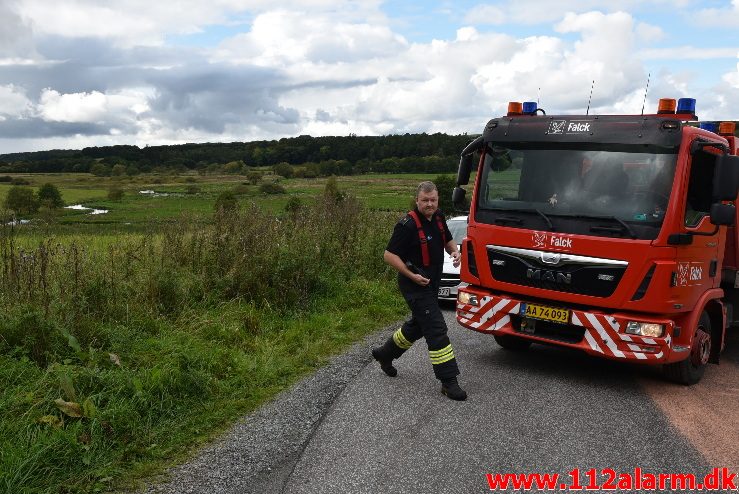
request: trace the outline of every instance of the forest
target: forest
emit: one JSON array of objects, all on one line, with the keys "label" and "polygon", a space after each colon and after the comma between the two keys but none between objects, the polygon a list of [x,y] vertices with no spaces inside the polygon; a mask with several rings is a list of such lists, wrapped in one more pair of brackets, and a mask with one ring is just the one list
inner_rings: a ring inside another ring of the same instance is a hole
[{"label": "forest", "polygon": [[243,173],[254,167],[299,166],[295,171],[305,177],[375,173],[447,173],[456,171],[460,151],[476,136],[465,135],[427,134],[423,133],[385,136],[333,136],[319,137],[303,136],[267,141],[146,146],[122,145],[85,148],[81,150],[54,150],[0,155],[0,173],[92,173],[98,176],[123,175],[157,172],[183,172],[194,170],[201,174]]}]

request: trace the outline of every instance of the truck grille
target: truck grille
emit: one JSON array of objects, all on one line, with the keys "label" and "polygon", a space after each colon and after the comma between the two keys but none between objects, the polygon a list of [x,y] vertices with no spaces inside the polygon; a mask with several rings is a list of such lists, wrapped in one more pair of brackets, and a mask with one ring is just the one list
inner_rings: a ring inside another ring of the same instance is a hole
[{"label": "truck grille", "polygon": [[557,253],[496,246],[487,246],[488,258],[492,275],[496,280],[513,284],[563,292],[600,297],[607,297],[613,294],[628,265],[626,261],[596,258]]},{"label": "truck grille", "polygon": [[441,287],[454,287],[460,284],[460,279],[458,276],[455,278],[448,275],[444,275],[446,276],[440,280],[439,285]]}]

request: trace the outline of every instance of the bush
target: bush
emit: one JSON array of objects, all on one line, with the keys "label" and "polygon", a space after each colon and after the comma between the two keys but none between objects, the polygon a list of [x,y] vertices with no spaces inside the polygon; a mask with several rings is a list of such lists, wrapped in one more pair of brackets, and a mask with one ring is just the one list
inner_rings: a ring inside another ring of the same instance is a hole
[{"label": "bush", "polygon": [[293,175],[293,167],[289,164],[285,162],[277,164],[273,166],[273,172],[277,175],[281,176],[285,178],[291,178]]},{"label": "bush", "polygon": [[287,213],[295,215],[300,212],[303,207],[303,203],[299,198],[295,196],[291,196],[286,204],[284,209]]},{"label": "bush", "polygon": [[17,177],[13,178],[12,177],[11,184],[14,185],[31,185],[31,181],[23,178]]},{"label": "bush", "polygon": [[201,188],[199,186],[195,185],[188,185],[185,190],[186,194],[196,194],[200,192],[201,190]]},{"label": "bush", "polygon": [[0,182],[4,182],[8,183],[12,182],[13,178],[13,177],[6,175],[4,176],[0,176]]},{"label": "bush", "polygon": [[121,201],[124,196],[124,190],[121,188],[117,186],[112,186],[108,191],[108,199],[112,201]]},{"label": "bush", "polygon": [[234,212],[238,210],[239,206],[238,200],[236,196],[233,191],[224,191],[217,198],[215,203],[214,208],[217,213],[223,213]]},{"label": "bush", "polygon": [[42,205],[50,209],[60,208],[64,206],[64,202],[58,188],[54,185],[50,183],[46,183],[39,188],[38,195],[38,199]]},{"label": "bush", "polygon": [[250,171],[246,174],[246,178],[248,182],[252,185],[256,185],[260,182],[262,178],[262,174],[260,172],[254,171]]},{"label": "bush", "polygon": [[344,200],[345,194],[340,191],[338,187],[337,181],[335,176],[331,176],[328,180],[325,185],[323,195],[325,200],[331,201],[335,203],[338,203]]},{"label": "bush", "polygon": [[249,186],[242,184],[236,185],[233,189],[234,194],[239,195],[243,195],[248,193],[250,189],[249,190]]},{"label": "bush", "polygon": [[260,193],[265,194],[286,194],[286,189],[282,185],[275,183],[263,183],[259,188]]},{"label": "bush", "polygon": [[39,201],[31,188],[16,185],[9,190],[5,201],[5,207],[19,214],[31,214],[36,212],[39,207]]}]

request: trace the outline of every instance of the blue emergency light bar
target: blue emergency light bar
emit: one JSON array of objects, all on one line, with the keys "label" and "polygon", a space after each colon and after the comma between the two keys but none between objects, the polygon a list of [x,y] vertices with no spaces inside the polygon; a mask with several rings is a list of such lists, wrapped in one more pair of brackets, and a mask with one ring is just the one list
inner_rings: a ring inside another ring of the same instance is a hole
[{"label": "blue emergency light bar", "polygon": [[537,111],[537,106],[538,106],[536,102],[523,102],[523,104],[522,113],[526,115],[526,114],[531,115],[535,114]]},{"label": "blue emergency light bar", "polygon": [[677,105],[677,109],[676,114],[687,114],[694,115],[696,107],[696,100],[692,98],[679,98]]},{"label": "blue emergency light bar", "polygon": [[717,133],[718,127],[717,123],[715,122],[702,122],[699,124],[699,128],[702,129],[715,133]]}]

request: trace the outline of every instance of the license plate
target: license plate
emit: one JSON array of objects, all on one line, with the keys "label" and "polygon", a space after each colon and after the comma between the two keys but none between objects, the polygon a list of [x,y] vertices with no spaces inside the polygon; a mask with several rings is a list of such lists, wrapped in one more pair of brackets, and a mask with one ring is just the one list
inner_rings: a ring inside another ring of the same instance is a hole
[{"label": "license plate", "polygon": [[543,306],[532,304],[521,304],[520,314],[525,317],[549,321],[564,324],[569,322],[570,310]]},{"label": "license plate", "polygon": [[450,288],[448,287],[443,287],[438,289],[438,296],[442,297],[446,297],[450,296]]}]

